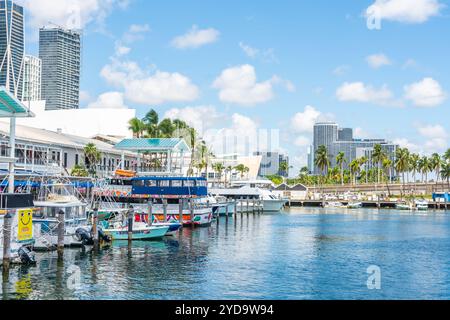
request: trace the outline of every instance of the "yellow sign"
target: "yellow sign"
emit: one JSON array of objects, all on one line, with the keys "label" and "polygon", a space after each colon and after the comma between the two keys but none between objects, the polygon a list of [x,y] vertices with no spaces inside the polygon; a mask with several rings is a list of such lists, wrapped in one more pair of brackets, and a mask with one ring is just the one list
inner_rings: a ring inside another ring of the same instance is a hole
[{"label": "yellow sign", "polygon": [[31,209],[27,209],[23,210],[18,210],[18,241],[25,241],[32,240],[33,238],[33,210]]}]

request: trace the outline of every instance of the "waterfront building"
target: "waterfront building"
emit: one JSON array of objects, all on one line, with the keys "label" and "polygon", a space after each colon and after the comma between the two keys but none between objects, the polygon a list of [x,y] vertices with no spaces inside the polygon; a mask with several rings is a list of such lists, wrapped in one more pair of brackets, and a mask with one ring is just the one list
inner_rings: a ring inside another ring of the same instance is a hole
[{"label": "waterfront building", "polygon": [[77,31],[64,29],[60,27],[46,27],[40,29],[39,38],[39,56],[42,61],[42,99],[46,101],[46,110],[72,109],[79,109],[79,103],[81,64],[81,33]]},{"label": "waterfront building", "polygon": [[45,101],[33,101],[26,104],[35,115],[35,118],[17,119],[18,124],[34,128],[51,130],[55,132],[59,130],[66,134],[70,134],[87,138],[91,138],[100,134],[104,136],[117,137],[116,144],[125,138],[132,137],[132,133],[129,129],[129,120],[136,117],[136,109],[100,108],[64,109],[50,111],[46,109],[46,105]]},{"label": "waterfront building", "polygon": [[[18,125],[16,126],[16,148],[15,157],[17,160],[16,169],[19,173],[26,174],[47,174],[51,175],[58,174],[68,175],[75,166],[85,164],[84,147],[90,143],[93,143],[101,153],[101,159],[96,166],[98,177],[107,177],[114,174],[115,170],[122,167],[122,155],[124,155],[124,169],[131,170],[137,169],[137,157],[135,153],[131,152],[123,152],[116,149],[110,144],[99,140],[86,138],[43,129],[39,129]],[[0,158],[6,158],[10,157],[9,133],[9,124],[0,120]],[[6,176],[8,173],[8,165],[5,163],[0,163],[0,176]]]},{"label": "waterfront building", "polygon": [[11,0],[0,0],[0,57],[1,61],[0,68],[0,86],[9,87],[9,91],[13,94],[20,100],[22,99],[23,73],[24,45],[24,8]]},{"label": "waterfront building", "polygon": [[[323,145],[327,148],[330,159],[330,167],[334,167],[337,166],[336,156],[342,151],[345,155],[346,162],[343,168],[348,169],[351,162],[356,159],[366,156],[370,161],[361,169],[365,170],[373,168],[377,165],[373,163],[372,158],[373,148],[378,144],[382,146],[382,148],[388,156],[394,163],[395,159],[395,155],[396,151],[399,146],[392,143],[384,139],[355,139],[353,135],[353,130],[349,128],[339,128],[338,124],[331,122],[324,122],[320,123],[316,123],[314,127],[314,133],[312,151],[310,155],[310,165],[314,174],[321,174],[320,170],[314,163],[315,154],[319,147]],[[393,167],[392,169],[392,175],[396,175]]]},{"label": "waterfront building", "polygon": [[41,100],[41,68],[42,64],[40,58],[30,55],[25,55],[24,60],[23,88],[22,101],[37,101]]},{"label": "waterfront building", "polygon": [[261,156],[262,158],[261,166],[258,175],[262,177],[273,175],[279,175],[285,177],[289,177],[289,170],[285,171],[280,170],[280,165],[283,163],[287,163],[289,168],[289,156],[285,155],[278,152],[261,152],[259,151],[254,153],[255,156]]},{"label": "waterfront building", "polygon": [[219,163],[223,165],[225,169],[230,168],[232,170],[227,170],[221,174],[217,172],[212,169],[208,172],[208,180],[215,184],[219,183],[235,181],[242,179],[239,172],[235,171],[235,167],[239,165],[243,165],[248,168],[249,168],[249,172],[245,174],[244,179],[255,180],[257,179],[260,171],[262,160],[262,156],[242,156],[236,153],[233,154],[217,155],[212,159],[212,164]]}]

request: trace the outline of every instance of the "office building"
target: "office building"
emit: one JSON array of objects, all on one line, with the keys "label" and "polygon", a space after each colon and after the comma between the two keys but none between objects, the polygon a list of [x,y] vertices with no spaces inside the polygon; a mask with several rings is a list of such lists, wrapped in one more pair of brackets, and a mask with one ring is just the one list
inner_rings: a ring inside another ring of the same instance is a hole
[{"label": "office building", "polygon": [[41,59],[27,54],[24,58],[24,63],[23,86],[23,90],[22,101],[41,101]]},{"label": "office building", "polygon": [[81,33],[73,30],[68,30],[57,27],[45,28],[40,29],[39,42],[39,56],[42,61],[42,99],[46,101],[46,110],[79,109],[80,76],[81,70]]},{"label": "office building", "polygon": [[0,85],[5,87],[20,100],[22,99],[23,71],[24,43],[24,10],[22,6],[17,5],[14,1],[8,0],[0,0],[0,71]]},{"label": "office building", "polygon": [[336,157],[340,152],[344,153],[346,161],[343,168],[348,169],[351,162],[364,156],[368,158],[369,162],[361,169],[366,170],[372,168],[377,165],[372,162],[372,153],[375,145],[379,144],[390,159],[394,162],[396,150],[399,146],[389,142],[384,139],[355,139],[353,136],[353,130],[349,128],[339,128],[338,124],[329,122],[331,123],[317,123],[314,127],[313,145],[310,152],[309,161],[310,170],[315,174],[321,174],[320,170],[315,164],[315,154],[320,146],[326,146],[329,155],[330,167],[336,167],[337,165]]},{"label": "office building", "polygon": [[287,172],[280,169],[282,163],[287,163],[287,167],[289,168],[289,161],[289,157],[278,152],[255,152],[253,156],[261,156],[262,158],[261,165],[259,171],[259,176],[264,177],[274,175],[279,175],[285,177],[289,177],[289,170],[288,168]]}]

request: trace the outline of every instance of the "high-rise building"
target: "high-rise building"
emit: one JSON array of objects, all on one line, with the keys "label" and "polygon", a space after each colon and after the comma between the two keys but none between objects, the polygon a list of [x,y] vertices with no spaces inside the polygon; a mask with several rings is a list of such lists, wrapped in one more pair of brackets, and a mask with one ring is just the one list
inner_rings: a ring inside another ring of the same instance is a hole
[{"label": "high-rise building", "polygon": [[41,59],[27,54],[24,58],[24,63],[23,86],[23,90],[22,101],[37,101],[41,100]]},{"label": "high-rise building", "polygon": [[58,27],[53,27],[49,28],[44,28],[40,29],[39,44],[39,56],[42,61],[42,87],[41,89],[42,99],[46,101],[46,110],[73,109],[79,109],[79,103],[80,82],[81,64],[81,32],[73,30],[68,30]]},{"label": "high-rise building", "polygon": [[0,86],[9,87],[9,91],[15,95],[18,99],[22,99],[23,71],[24,45],[24,11],[23,7],[18,5],[12,0],[0,0],[0,82]]},{"label": "high-rise building", "polygon": [[261,156],[262,158],[261,164],[259,172],[259,176],[263,177],[273,175],[278,175],[286,177],[290,176],[289,175],[289,169],[286,172],[280,169],[282,163],[286,163],[288,168],[289,166],[289,157],[278,152],[255,152],[253,156]]},{"label": "high-rise building", "polygon": [[350,163],[354,160],[364,156],[368,158],[369,161],[363,169],[368,169],[373,168],[374,165],[372,160],[371,160],[373,149],[377,144],[381,145],[383,150],[394,163],[395,155],[398,145],[391,143],[384,139],[355,139],[353,136],[353,130],[349,128],[340,129],[337,123],[315,123],[314,130],[313,144],[309,158],[310,169],[313,168],[312,172],[315,174],[320,174],[321,170],[315,165],[315,154],[320,146],[326,146],[329,155],[330,167],[334,167],[337,166],[336,156],[341,152],[344,153],[346,161],[343,168],[348,169]]}]

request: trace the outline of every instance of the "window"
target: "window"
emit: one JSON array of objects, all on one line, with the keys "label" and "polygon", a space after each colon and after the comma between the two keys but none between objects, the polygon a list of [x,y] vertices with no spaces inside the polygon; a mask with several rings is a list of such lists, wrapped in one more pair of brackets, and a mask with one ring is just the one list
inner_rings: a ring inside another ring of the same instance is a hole
[{"label": "window", "polygon": [[159,181],[160,188],[161,187],[170,187],[170,180],[163,180]]},{"label": "window", "polygon": [[207,182],[203,180],[199,181],[197,181],[197,186],[200,187],[205,187],[207,186]]},{"label": "window", "polygon": [[68,154],[66,153],[64,153],[64,162],[63,164],[64,168],[67,168],[68,164]]},{"label": "window", "polygon": [[75,165],[79,165],[79,156],[77,153],[75,156]]},{"label": "window", "polygon": [[172,183],[172,187],[182,187],[183,185],[182,181],[180,180],[173,180]]},{"label": "window", "polygon": [[148,187],[155,187],[157,186],[157,182],[154,180],[146,180],[145,182],[145,186]]},{"label": "window", "polygon": [[185,186],[183,187],[195,187],[195,181],[191,180],[188,180],[184,181],[183,185]]},{"label": "window", "polygon": [[133,182],[133,186],[136,187],[143,187],[144,185],[144,180],[136,180],[134,181]]}]

